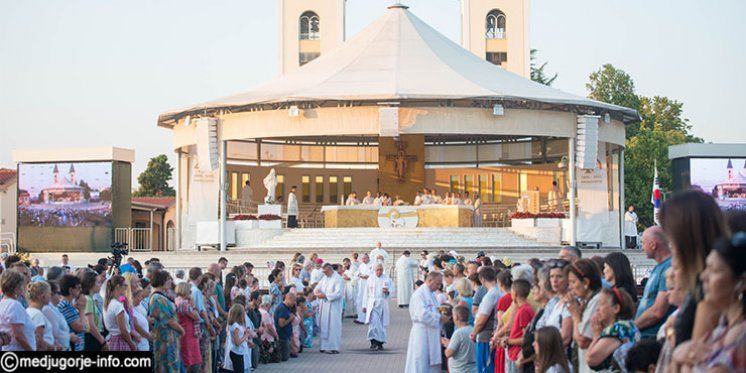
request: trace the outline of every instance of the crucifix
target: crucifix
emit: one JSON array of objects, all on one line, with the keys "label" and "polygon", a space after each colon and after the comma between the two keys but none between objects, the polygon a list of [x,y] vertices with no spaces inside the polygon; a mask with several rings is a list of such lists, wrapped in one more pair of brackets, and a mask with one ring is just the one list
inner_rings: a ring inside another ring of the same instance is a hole
[{"label": "crucifix", "polygon": [[407,155],[406,154],[405,150],[407,146],[407,143],[397,138],[394,139],[397,149],[396,153],[387,155],[387,160],[394,162],[394,166],[397,179],[400,183],[405,182],[405,177],[409,161],[417,161],[417,156]]}]

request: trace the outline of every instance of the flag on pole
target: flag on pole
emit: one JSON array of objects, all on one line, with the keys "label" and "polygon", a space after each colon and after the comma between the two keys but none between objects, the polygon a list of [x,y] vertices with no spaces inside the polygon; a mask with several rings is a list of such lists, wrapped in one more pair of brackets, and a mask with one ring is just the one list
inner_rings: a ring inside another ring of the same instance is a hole
[{"label": "flag on pole", "polygon": [[651,200],[651,204],[653,204],[654,212],[654,222],[656,225],[660,225],[659,217],[659,213],[662,201],[661,196],[660,186],[657,168],[657,160],[654,164],[654,178],[652,188]]}]

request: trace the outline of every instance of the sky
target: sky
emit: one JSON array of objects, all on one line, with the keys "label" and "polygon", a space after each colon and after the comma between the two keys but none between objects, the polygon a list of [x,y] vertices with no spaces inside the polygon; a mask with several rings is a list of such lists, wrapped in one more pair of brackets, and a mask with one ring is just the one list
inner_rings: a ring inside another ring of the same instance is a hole
[{"label": "sky", "polygon": [[[73,0],[0,0],[0,166],[13,168],[12,149],[115,146],[137,150],[132,183],[151,157],[164,153],[173,160],[171,132],[155,125],[160,113],[244,91],[278,75],[277,24],[277,0],[131,0],[127,1]],[[746,143],[746,126],[739,108],[746,100],[746,42],[742,39],[746,32],[746,0],[703,1],[699,0],[530,0],[530,46],[539,50],[539,62],[548,61],[547,72],[560,74],[553,86],[570,93],[585,96],[588,74],[608,62],[632,75],[639,94],[666,96],[684,102],[684,116],[690,120],[694,134],[710,142]],[[455,41],[459,41],[459,0],[404,0],[413,13]],[[347,34],[349,38],[378,17],[393,0],[347,0]]]}]

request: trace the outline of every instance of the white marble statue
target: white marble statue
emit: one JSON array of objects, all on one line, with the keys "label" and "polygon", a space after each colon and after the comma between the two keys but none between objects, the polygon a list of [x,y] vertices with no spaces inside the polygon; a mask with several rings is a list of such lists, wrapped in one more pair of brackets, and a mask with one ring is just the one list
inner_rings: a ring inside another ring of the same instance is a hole
[{"label": "white marble statue", "polygon": [[278,180],[276,174],[275,168],[272,168],[267,176],[264,178],[263,183],[267,191],[267,195],[265,199],[265,204],[274,204],[276,200],[276,187],[278,184]]}]

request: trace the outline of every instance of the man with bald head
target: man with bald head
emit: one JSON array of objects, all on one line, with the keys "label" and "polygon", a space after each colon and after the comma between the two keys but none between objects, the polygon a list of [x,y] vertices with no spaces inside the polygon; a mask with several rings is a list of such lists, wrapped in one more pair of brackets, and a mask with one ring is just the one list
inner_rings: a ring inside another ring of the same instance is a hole
[{"label": "man with bald head", "polygon": [[340,275],[335,271],[330,263],[323,264],[323,273],[324,275],[317,285],[314,291],[316,298],[320,300],[318,315],[318,321],[320,341],[320,353],[338,354],[340,349],[342,329],[342,300],[344,296],[344,281]]},{"label": "man with bald head", "polygon": [[648,228],[643,232],[642,239],[642,248],[648,258],[654,260],[658,263],[652,271],[646,285],[636,313],[635,324],[640,331],[643,337],[655,337],[658,330],[667,318],[674,308],[669,305],[667,298],[667,290],[665,276],[666,271],[671,267],[671,253],[667,237],[660,226],[653,226]]},{"label": "man with bald head", "polygon": [[416,290],[411,298],[409,311],[412,322],[408,344],[405,373],[441,373],[441,355],[440,337],[441,323],[448,319],[440,313],[438,309],[439,304],[435,297],[434,292],[442,286],[442,274],[437,272],[431,272],[426,276],[425,283]]},{"label": "man with bald head", "polygon": [[389,299],[393,286],[391,279],[383,272],[383,264],[377,262],[373,268],[374,275],[367,281],[367,289],[363,303],[366,314],[366,322],[369,326],[367,334],[367,338],[370,342],[370,349],[379,351],[383,350],[383,346],[387,341],[387,329],[390,320],[389,303]]}]

